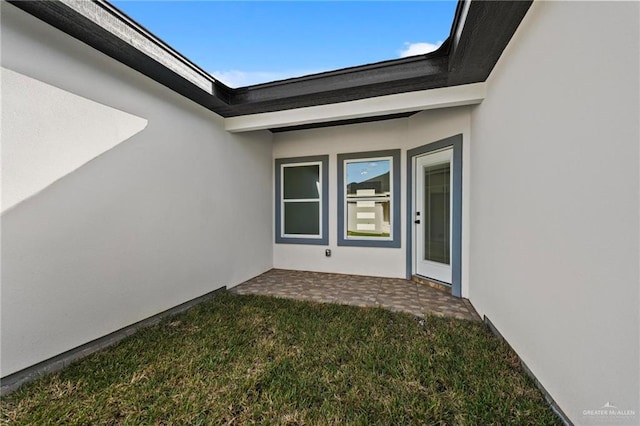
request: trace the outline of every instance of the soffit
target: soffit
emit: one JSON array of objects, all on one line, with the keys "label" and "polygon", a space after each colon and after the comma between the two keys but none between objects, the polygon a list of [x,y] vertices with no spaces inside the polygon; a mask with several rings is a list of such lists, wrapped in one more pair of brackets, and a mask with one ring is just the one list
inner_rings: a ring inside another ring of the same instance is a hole
[{"label": "soffit", "polygon": [[485,98],[485,82],[469,84],[373,97],[325,105],[318,105],[287,110],[261,113],[225,118],[225,130],[232,132],[242,132],[269,129],[288,130],[318,127],[330,123],[334,125],[344,124],[348,121],[358,122],[379,120],[386,116],[390,118],[426,110],[478,104]]}]

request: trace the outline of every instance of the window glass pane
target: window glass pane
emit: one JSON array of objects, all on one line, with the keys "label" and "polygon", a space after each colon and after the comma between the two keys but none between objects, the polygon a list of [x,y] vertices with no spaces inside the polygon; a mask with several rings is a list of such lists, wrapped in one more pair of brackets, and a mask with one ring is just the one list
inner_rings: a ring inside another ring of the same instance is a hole
[{"label": "window glass pane", "polygon": [[390,175],[391,159],[378,159],[365,161],[346,161],[346,182],[347,212],[346,211],[347,238],[352,237],[358,238],[365,237],[391,237],[391,188]]},{"label": "window glass pane", "polygon": [[320,235],[320,219],[319,202],[284,202],[284,234],[291,235]]},{"label": "window glass pane", "polygon": [[424,167],[424,185],[425,191],[424,198],[425,202],[424,211],[426,211],[424,233],[425,231],[425,248],[424,252],[425,260],[429,260],[446,264],[450,264],[450,163]]},{"label": "window glass pane", "polygon": [[312,165],[289,167],[284,167],[283,172],[284,199],[319,199],[320,195],[320,165]]}]

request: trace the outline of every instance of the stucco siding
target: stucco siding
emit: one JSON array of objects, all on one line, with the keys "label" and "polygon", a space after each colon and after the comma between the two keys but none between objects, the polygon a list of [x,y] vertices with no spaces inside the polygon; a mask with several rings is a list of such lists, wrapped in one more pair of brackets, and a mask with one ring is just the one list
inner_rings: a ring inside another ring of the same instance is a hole
[{"label": "stucco siding", "polygon": [[[23,81],[38,81],[57,90],[48,101],[61,112],[47,115],[49,122],[37,125],[71,127],[61,118],[69,108],[77,108],[77,97],[147,120],[146,127],[131,137],[98,153],[78,168],[71,168],[31,197],[16,204],[2,215],[1,373],[2,377],[221,287],[234,285],[272,268],[271,135],[268,131],[234,135],[224,132],[222,118],[4,2],[2,6],[2,66]],[[3,144],[39,143],[29,131],[17,129],[10,134],[3,131]],[[82,126],[109,130],[110,115],[86,114]],[[69,148],[95,143],[85,132],[67,132]],[[51,157],[52,161],[65,164],[65,155]],[[21,160],[8,154],[2,164]],[[3,99],[3,111],[16,106]]]},{"label": "stucco siding", "polygon": [[[311,246],[292,244],[274,244],[274,266],[279,268],[390,277],[406,277],[406,203],[407,199],[406,166],[407,150],[462,133],[465,157],[470,153],[470,116],[469,107],[457,107],[422,112],[407,118],[325,128],[278,133],[274,134],[273,159],[314,155],[329,155],[329,246]],[[347,153],[377,151],[391,149],[401,149],[400,173],[401,233],[401,248],[338,246],[337,227],[338,216],[337,209],[337,154]],[[470,254],[463,243],[463,270]],[[469,221],[463,225],[463,240],[465,240]],[[325,257],[325,248],[332,249],[332,257]],[[462,280],[463,296],[467,290],[466,282]],[[463,163],[463,179],[469,175]],[[468,212],[462,215],[468,220]],[[468,278],[463,271],[463,277]]]},{"label": "stucco siding", "polygon": [[[639,7],[638,3],[588,2],[535,2],[490,76],[485,101],[472,109],[471,204],[471,231],[470,300],[481,314],[487,315],[575,424],[601,424],[612,420],[619,424],[637,424],[640,418],[639,383],[639,218]],[[599,418],[588,411],[601,409],[607,402],[621,410],[635,411],[635,417]]]}]

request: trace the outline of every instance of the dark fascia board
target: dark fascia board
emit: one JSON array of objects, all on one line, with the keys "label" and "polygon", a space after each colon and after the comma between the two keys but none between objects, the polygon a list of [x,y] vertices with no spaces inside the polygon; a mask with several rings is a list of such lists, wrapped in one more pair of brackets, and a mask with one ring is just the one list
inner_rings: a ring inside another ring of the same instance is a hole
[{"label": "dark fascia board", "polygon": [[[463,17],[465,0],[459,0],[450,36],[440,49],[430,54],[355,67],[275,82],[234,89],[212,79],[212,94],[207,92],[59,1],[27,1],[7,0],[12,4],[205,107],[225,117],[271,112],[361,99],[485,81],[533,1],[472,1]],[[115,7],[95,2],[139,32],[143,29]],[[198,72],[207,74],[154,36],[153,42]]]},{"label": "dark fascia board", "polygon": [[362,66],[349,68],[292,79],[241,88],[237,89],[236,99],[239,103],[254,102],[262,102],[279,98],[290,97],[292,92],[298,95],[306,95],[323,91],[340,90],[358,85],[370,85],[431,75],[435,75],[447,71],[448,63],[447,55],[440,49],[432,54],[412,57]]},{"label": "dark fascia board", "polygon": [[531,5],[533,1],[471,1],[460,35],[452,34],[452,44],[449,56],[449,66],[448,85],[452,86],[485,81],[488,77]]},{"label": "dark fascia board", "polygon": [[[324,78],[320,77],[316,80],[308,80],[299,84],[295,83],[280,86],[271,93],[259,93],[257,89],[249,88],[249,94],[240,95],[248,98],[243,102],[233,105],[234,111],[232,116],[268,112],[351,101],[368,98],[427,89],[438,88],[447,86],[447,57],[429,60],[431,68],[436,70],[429,72],[426,68],[417,69],[413,75],[406,78],[396,79],[394,69],[382,70],[371,70],[370,75],[345,76],[342,83],[341,77],[335,76]],[[402,73],[401,69],[397,70]]]},{"label": "dark fascia board", "polygon": [[[213,82],[213,93],[210,94],[194,84],[129,44],[68,6],[58,1],[17,1],[9,0],[8,2],[94,48],[162,84],[180,94],[203,106],[224,116],[228,115],[232,111],[229,105],[232,95],[232,90],[218,82]],[[106,9],[102,3],[95,3],[112,14],[113,9]],[[179,59],[192,67],[196,66],[180,57]],[[163,50],[168,50],[166,46],[160,45]],[[171,53],[175,55],[172,48]]]}]

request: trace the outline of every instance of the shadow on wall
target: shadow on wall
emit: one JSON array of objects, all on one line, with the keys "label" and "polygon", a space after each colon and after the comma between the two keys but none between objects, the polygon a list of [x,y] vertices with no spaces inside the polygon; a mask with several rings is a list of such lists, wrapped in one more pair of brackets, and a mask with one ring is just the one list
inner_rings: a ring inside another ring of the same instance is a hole
[{"label": "shadow on wall", "polygon": [[2,147],[2,209],[3,213],[49,186],[56,181],[78,169],[88,162],[145,129],[148,120],[79,96],[2,67],[1,71],[2,99],[1,131]]}]

